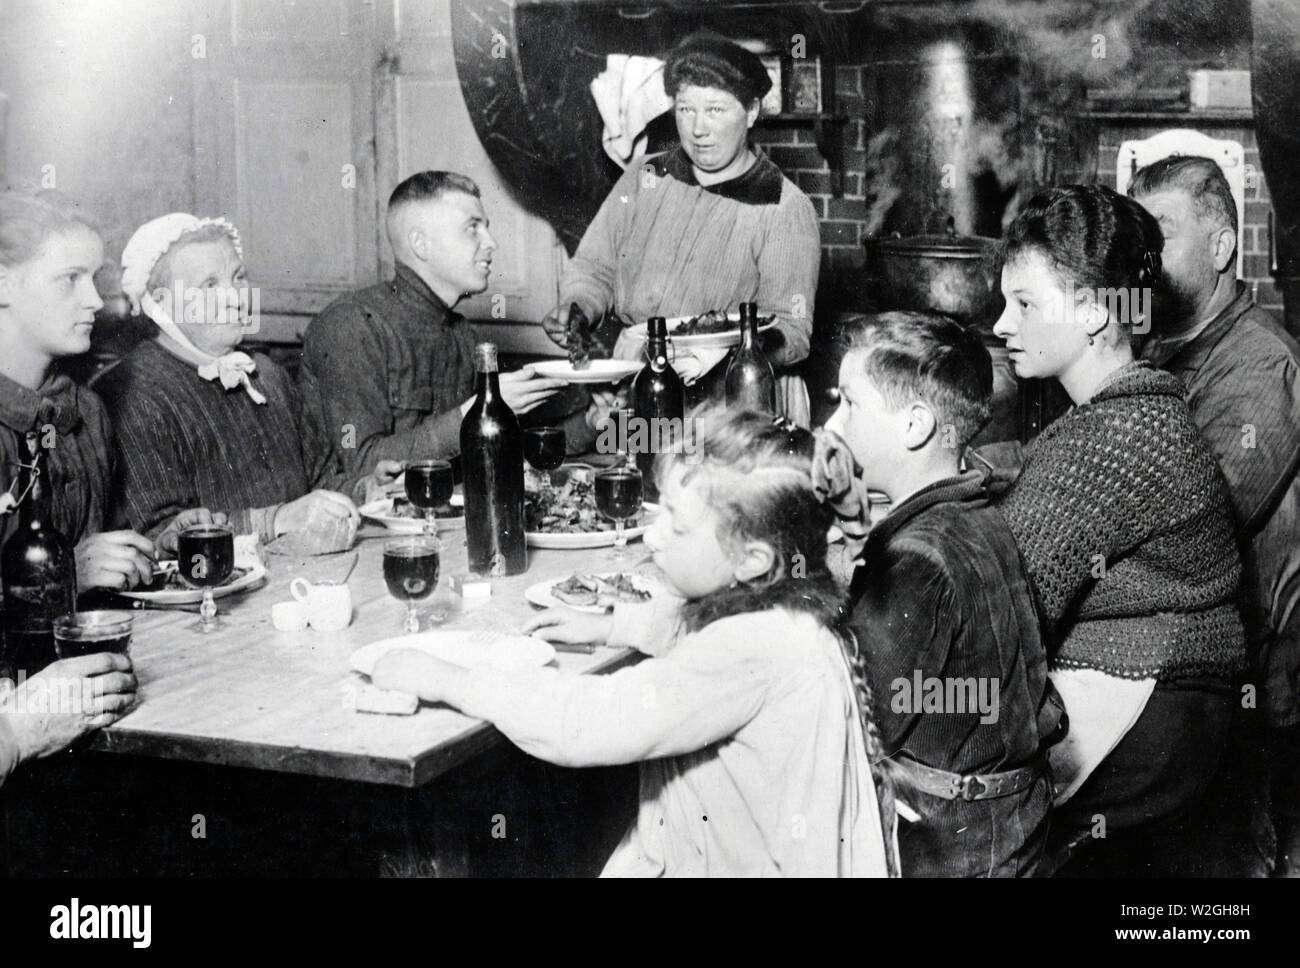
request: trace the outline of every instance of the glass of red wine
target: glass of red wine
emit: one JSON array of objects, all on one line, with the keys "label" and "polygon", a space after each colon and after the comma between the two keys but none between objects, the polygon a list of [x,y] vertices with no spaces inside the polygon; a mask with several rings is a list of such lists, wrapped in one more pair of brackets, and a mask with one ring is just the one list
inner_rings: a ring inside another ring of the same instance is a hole
[{"label": "glass of red wine", "polygon": [[227,526],[211,524],[191,527],[182,531],[178,537],[177,550],[178,573],[186,585],[203,590],[203,602],[200,609],[200,622],[190,628],[196,628],[206,634],[219,628],[218,610],[213,597],[213,589],[224,583],[234,571],[234,557],[233,530]]},{"label": "glass of red wine", "polygon": [[448,508],[454,489],[452,466],[449,462],[438,460],[422,460],[408,463],[405,470],[405,493],[411,505],[421,510],[424,516],[424,535],[437,536],[436,511]]},{"label": "glass of red wine", "polygon": [[524,455],[530,467],[537,472],[539,484],[542,477],[549,481],[549,474],[563,464],[566,454],[566,436],[563,427],[552,426],[528,428],[523,430],[523,443]]},{"label": "glass of red wine", "polygon": [[434,591],[439,580],[441,544],[436,537],[413,535],[386,541],[383,550],[383,574],[390,593],[396,598],[406,602],[407,610],[403,631],[409,634],[419,632],[419,620],[416,610],[416,602],[428,598]]},{"label": "glass of red wine", "polygon": [[600,471],[595,476],[595,499],[598,510],[605,516],[615,522],[616,533],[611,560],[621,562],[627,557],[625,528],[626,522],[636,516],[642,508],[643,494],[643,476],[638,468],[620,465]]}]

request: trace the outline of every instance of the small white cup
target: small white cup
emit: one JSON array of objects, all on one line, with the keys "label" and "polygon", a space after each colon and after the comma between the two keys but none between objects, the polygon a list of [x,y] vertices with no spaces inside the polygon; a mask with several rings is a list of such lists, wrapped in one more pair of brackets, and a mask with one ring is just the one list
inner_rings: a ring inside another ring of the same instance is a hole
[{"label": "small white cup", "polygon": [[348,627],[352,618],[352,601],[349,587],[345,584],[326,581],[313,583],[300,576],[293,579],[290,585],[291,594],[302,606],[309,625],[319,631],[338,631]]},{"label": "small white cup", "polygon": [[279,631],[301,631],[307,627],[307,619],[301,603],[295,600],[273,604],[271,610],[273,626]]}]

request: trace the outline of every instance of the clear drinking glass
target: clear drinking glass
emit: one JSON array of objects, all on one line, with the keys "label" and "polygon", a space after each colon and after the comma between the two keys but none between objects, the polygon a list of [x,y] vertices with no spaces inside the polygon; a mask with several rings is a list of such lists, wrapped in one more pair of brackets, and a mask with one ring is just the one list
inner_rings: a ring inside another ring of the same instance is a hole
[{"label": "clear drinking glass", "polygon": [[436,537],[412,535],[386,541],[383,550],[383,574],[390,593],[398,599],[406,602],[407,610],[403,631],[408,634],[420,631],[415,602],[428,598],[435,591],[439,579],[441,544]]},{"label": "clear drinking glass", "polygon": [[523,429],[523,441],[524,455],[531,469],[535,471],[535,484],[540,485],[544,477],[549,483],[549,474],[563,464],[566,454],[566,435],[563,427],[551,426]]},{"label": "clear drinking glass", "polygon": [[129,612],[104,610],[72,613],[58,617],[53,624],[53,631],[56,653],[59,659],[64,659],[104,652],[113,652],[128,656],[133,627],[133,617]]},{"label": "clear drinking glass", "polygon": [[621,562],[627,557],[625,527],[628,520],[633,518],[641,511],[643,498],[643,476],[638,468],[620,465],[600,471],[595,476],[595,499],[598,510],[606,517],[615,522],[616,534],[611,560]]},{"label": "clear drinking glass", "polygon": [[178,573],[187,586],[203,589],[203,601],[200,611],[201,621],[192,627],[207,634],[221,627],[212,590],[224,583],[234,571],[233,529],[222,525],[200,525],[185,529],[178,537],[177,555]]},{"label": "clear drinking glass", "polygon": [[434,460],[426,460],[407,463],[404,474],[405,493],[412,506],[422,510],[424,517],[424,535],[437,536],[436,511],[449,507],[454,488],[452,465],[448,461]]}]

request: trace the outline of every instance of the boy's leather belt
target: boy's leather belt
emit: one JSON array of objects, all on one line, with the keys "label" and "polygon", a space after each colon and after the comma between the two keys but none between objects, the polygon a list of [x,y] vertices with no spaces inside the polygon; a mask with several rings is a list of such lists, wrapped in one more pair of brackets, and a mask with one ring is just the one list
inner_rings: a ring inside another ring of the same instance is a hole
[{"label": "boy's leather belt", "polygon": [[1046,774],[1046,757],[1040,757],[1029,765],[1013,770],[989,774],[960,774],[929,767],[912,760],[899,757],[892,760],[913,788],[944,799],[972,801],[998,798],[1020,793]]}]

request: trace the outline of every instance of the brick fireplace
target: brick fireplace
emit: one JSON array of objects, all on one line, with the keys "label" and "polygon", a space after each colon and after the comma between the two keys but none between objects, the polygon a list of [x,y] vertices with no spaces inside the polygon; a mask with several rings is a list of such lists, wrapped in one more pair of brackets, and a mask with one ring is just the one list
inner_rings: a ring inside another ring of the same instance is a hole
[{"label": "brick fireplace", "polygon": [[[762,122],[755,128],[754,139],[812,200],[822,227],[823,279],[819,300],[830,308],[860,309],[871,294],[860,292],[857,278],[864,263],[862,240],[868,235],[868,189],[863,172],[867,161],[864,74],[870,84],[870,69],[862,64],[835,68],[836,108],[845,115],[842,198],[832,195],[831,165],[815,145],[812,133],[804,126]],[[1085,137],[1072,165],[1068,159],[1059,171],[1058,184],[1070,181],[1097,182],[1115,188],[1115,163],[1121,142],[1144,138],[1168,128],[1191,128],[1212,137],[1239,141],[1244,147],[1248,174],[1244,220],[1240,234],[1244,278],[1261,305],[1281,316],[1282,296],[1270,266],[1268,225],[1272,199],[1261,166],[1250,111],[1090,112],[1082,106],[1074,120],[1083,128],[1096,133]]]}]

